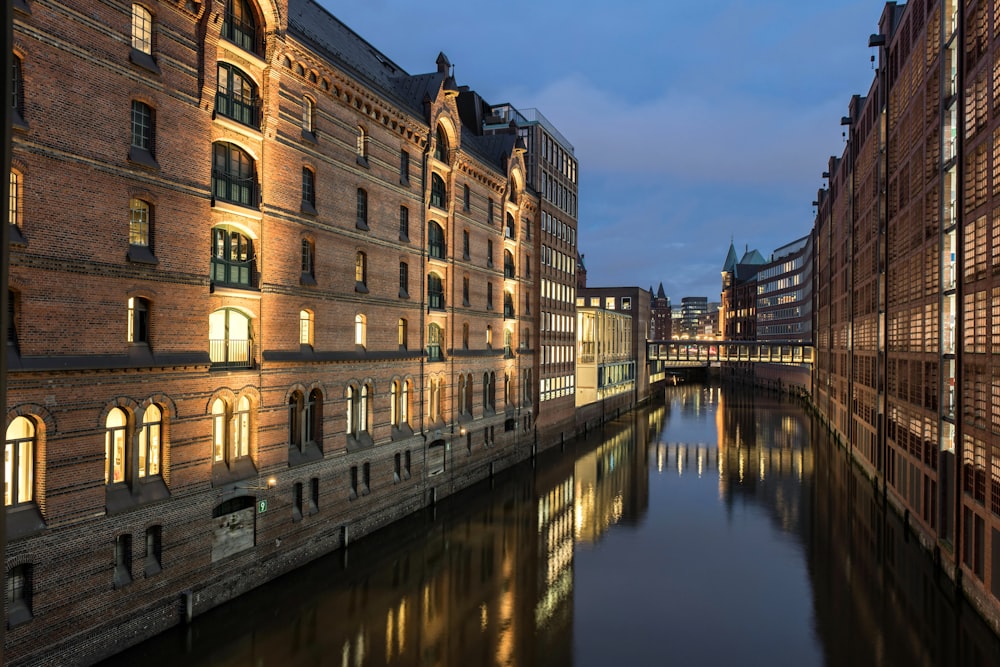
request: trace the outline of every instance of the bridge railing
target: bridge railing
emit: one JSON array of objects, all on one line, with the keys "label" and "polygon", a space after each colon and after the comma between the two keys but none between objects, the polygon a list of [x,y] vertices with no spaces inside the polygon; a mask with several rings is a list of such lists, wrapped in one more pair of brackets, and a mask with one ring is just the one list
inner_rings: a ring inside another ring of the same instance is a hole
[{"label": "bridge railing", "polygon": [[677,365],[708,365],[713,362],[773,363],[795,365],[810,364],[814,362],[814,346],[796,342],[718,341],[680,340],[661,340],[659,341],[647,341],[647,358]]}]

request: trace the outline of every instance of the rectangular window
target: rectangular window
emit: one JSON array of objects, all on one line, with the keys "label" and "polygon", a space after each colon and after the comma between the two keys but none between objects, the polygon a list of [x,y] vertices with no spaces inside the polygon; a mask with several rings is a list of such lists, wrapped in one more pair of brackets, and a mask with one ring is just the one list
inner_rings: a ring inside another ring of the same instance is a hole
[{"label": "rectangular window", "polygon": [[131,116],[132,120],[131,146],[138,149],[153,155],[153,112],[151,108],[143,102],[132,100],[132,112]]},{"label": "rectangular window", "polygon": [[115,564],[113,581],[116,588],[122,587],[131,583],[132,579],[131,569],[132,563],[132,536],[129,534],[123,534],[116,537],[115,542]]},{"label": "rectangular window", "polygon": [[466,183],[463,187],[463,207],[464,211],[470,211],[470,188]]},{"label": "rectangular window", "polygon": [[144,567],[144,575],[148,577],[160,572],[162,569],[161,561],[162,539],[162,527],[157,525],[147,528],[145,535],[145,547],[146,551]]},{"label": "rectangular window", "polygon": [[293,502],[292,513],[293,521],[301,520],[303,516],[303,486],[301,482],[296,482],[293,487]]},{"label": "rectangular window", "polygon": [[370,463],[367,462],[363,464],[362,470],[362,474],[363,474],[361,491],[362,495],[368,495],[370,492]]},{"label": "rectangular window", "polygon": [[487,266],[492,268],[493,264],[493,242],[490,238],[487,243]]},{"label": "rectangular window", "polygon": [[463,277],[463,305],[467,307],[470,305],[469,296],[470,289],[469,288],[469,277]]},{"label": "rectangular window", "polygon": [[403,479],[409,479],[411,475],[411,450],[406,450],[404,454],[404,458]]},{"label": "rectangular window", "polygon": [[359,494],[358,475],[358,467],[353,465],[350,469],[350,483],[349,498],[353,500],[357,498]]},{"label": "rectangular window", "polygon": [[400,206],[399,227],[399,237],[401,241],[409,241],[409,220],[408,209],[404,206]]},{"label": "rectangular window", "polygon": [[400,184],[409,184],[409,154],[405,150],[400,152]]},{"label": "rectangular window", "polygon": [[400,262],[399,267],[399,298],[408,298],[408,264],[405,262]]},{"label": "rectangular window", "polygon": [[463,230],[463,259],[468,260],[470,259],[470,234],[468,230]]},{"label": "rectangular window", "polygon": [[319,512],[319,478],[315,477],[310,479],[310,494],[308,511],[311,514]]},{"label": "rectangular window", "polygon": [[397,452],[394,456],[394,474],[393,479],[394,483],[398,483],[401,479],[401,475],[402,471],[401,466],[401,454]]}]

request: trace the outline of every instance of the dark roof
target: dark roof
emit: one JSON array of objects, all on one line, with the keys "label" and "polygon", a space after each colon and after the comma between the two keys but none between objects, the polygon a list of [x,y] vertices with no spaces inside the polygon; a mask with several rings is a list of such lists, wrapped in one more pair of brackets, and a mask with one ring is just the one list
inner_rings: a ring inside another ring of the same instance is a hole
[{"label": "dark roof", "polygon": [[[454,81],[447,72],[449,60],[440,52],[435,63],[439,70],[423,74],[411,75],[319,5],[313,0],[289,0],[289,33],[309,46],[332,63],[354,76],[363,84],[375,89],[425,121],[425,99],[436,98],[442,85],[454,90],[458,90]],[[477,136],[478,127],[462,134],[462,148],[471,152],[495,166],[503,165],[503,157],[511,154],[517,139],[516,134],[485,136]]]},{"label": "dark roof", "polygon": [[765,259],[758,250],[755,249],[751,251],[748,250],[740,260],[738,264],[745,265],[757,265],[766,263]]},{"label": "dark roof", "polygon": [[662,282],[659,285],[656,296],[661,299],[667,298],[666,297]]},{"label": "dark roof", "polygon": [[723,271],[728,272],[735,272],[737,261],[736,252],[732,240],[723,266]]}]

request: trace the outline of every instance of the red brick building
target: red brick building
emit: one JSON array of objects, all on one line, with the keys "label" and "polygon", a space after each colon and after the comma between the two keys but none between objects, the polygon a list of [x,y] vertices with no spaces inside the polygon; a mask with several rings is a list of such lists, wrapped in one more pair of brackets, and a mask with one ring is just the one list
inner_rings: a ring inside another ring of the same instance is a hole
[{"label": "red brick building", "polygon": [[462,120],[459,88],[443,53],[427,74],[409,74],[310,0],[240,0],[114,4],[14,2],[15,120],[10,197],[12,326],[8,332],[7,463],[8,663],[91,661],[150,636],[529,455],[538,403],[539,236],[542,206],[528,175],[525,144],[516,132],[493,135]]}]

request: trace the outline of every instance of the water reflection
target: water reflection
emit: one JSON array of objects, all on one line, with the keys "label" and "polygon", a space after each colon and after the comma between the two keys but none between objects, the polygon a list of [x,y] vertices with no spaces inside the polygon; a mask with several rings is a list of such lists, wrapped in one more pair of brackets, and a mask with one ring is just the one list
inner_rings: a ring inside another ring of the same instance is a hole
[{"label": "water reflection", "polygon": [[997,638],[950,594],[948,585],[891,513],[885,513],[871,488],[798,406],[768,394],[693,385],[669,387],[662,402],[610,424],[602,431],[542,455],[537,461],[358,542],[346,552],[327,557],[124,654],[107,664],[252,665],[256,667],[306,665],[537,665],[777,663],[845,665],[1000,664]]}]

